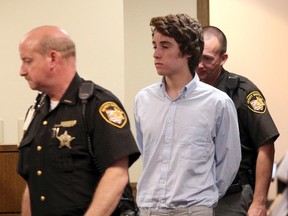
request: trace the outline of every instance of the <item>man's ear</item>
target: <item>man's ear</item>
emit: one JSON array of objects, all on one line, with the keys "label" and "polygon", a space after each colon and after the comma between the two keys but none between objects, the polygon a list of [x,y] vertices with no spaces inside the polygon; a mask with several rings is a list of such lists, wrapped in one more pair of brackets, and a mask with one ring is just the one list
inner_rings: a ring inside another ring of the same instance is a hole
[{"label": "man's ear", "polygon": [[53,50],[49,52],[50,64],[50,68],[53,69],[56,65],[59,59],[59,53],[56,51]]},{"label": "man's ear", "polygon": [[223,66],[228,58],[228,54],[226,53],[225,53],[221,55],[220,58],[221,60],[220,65]]}]

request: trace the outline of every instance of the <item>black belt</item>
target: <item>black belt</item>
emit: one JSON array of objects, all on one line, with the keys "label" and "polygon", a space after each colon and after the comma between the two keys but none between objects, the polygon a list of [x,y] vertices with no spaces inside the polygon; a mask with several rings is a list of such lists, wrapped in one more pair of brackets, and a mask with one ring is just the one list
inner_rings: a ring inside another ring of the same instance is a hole
[{"label": "black belt", "polygon": [[239,184],[235,183],[237,184],[232,184],[228,189],[225,194],[226,195],[233,194],[239,192],[241,192],[243,190],[243,186],[242,185],[238,183]]},{"label": "black belt", "polygon": [[235,193],[240,192],[243,190],[243,185],[251,184],[252,183],[251,180],[252,179],[249,172],[244,172],[242,173],[238,173],[233,181],[233,182],[229,188],[228,189],[226,193],[226,195]]}]

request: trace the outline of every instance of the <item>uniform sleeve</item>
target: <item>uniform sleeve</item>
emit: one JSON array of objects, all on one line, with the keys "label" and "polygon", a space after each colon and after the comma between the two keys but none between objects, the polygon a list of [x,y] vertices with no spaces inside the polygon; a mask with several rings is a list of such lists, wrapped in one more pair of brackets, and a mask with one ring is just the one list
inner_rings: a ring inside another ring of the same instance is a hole
[{"label": "uniform sleeve", "polygon": [[[258,90],[252,91],[246,96],[241,115],[245,115],[247,117],[242,119],[242,123],[246,125],[247,131],[249,134],[249,138],[251,139],[254,146],[257,149],[267,141],[271,139],[276,140],[279,135],[279,133],[273,120],[270,114],[264,97],[262,93]],[[257,136],[254,135],[257,134]]]},{"label": "uniform sleeve", "polygon": [[241,149],[237,116],[236,110],[234,105],[231,99],[227,98],[221,111],[217,123],[217,134],[215,140],[215,147],[216,153],[215,157],[216,163],[216,184],[218,188],[219,192],[219,198],[223,196],[230,185],[233,181],[236,175],[239,168],[241,157]]},{"label": "uniform sleeve", "polygon": [[93,142],[95,155],[101,165],[102,168],[105,169],[110,165],[125,156],[129,156],[129,165],[132,165],[138,158],[140,154],[138,149],[133,135],[131,131],[130,126],[129,120],[124,108],[120,102],[112,98],[111,100],[107,100],[99,103],[99,106],[95,107],[93,120],[95,126],[93,132]]}]

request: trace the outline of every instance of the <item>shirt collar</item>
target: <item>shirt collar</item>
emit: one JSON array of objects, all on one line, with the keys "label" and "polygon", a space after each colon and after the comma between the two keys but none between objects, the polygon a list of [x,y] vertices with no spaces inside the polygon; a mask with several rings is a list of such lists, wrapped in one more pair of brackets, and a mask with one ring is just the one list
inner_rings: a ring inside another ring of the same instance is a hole
[{"label": "shirt collar", "polygon": [[82,80],[78,74],[77,72],[76,72],[73,79],[72,80],[70,84],[62,98],[61,97],[60,103],[69,104],[67,105],[72,105],[76,104],[76,102],[78,98],[78,90],[80,85],[82,81]]},{"label": "shirt collar", "polygon": [[[186,95],[187,94],[194,90],[197,86],[200,81],[199,77],[196,72],[192,80],[184,86],[178,98],[182,95],[185,97]],[[160,84],[160,87],[163,97],[168,97],[166,90],[165,84],[165,80],[164,77],[163,77]]]},{"label": "shirt collar", "polygon": [[200,80],[198,75],[197,74],[196,72],[192,80],[184,87],[185,89],[185,93],[188,93],[194,90],[197,86]]}]

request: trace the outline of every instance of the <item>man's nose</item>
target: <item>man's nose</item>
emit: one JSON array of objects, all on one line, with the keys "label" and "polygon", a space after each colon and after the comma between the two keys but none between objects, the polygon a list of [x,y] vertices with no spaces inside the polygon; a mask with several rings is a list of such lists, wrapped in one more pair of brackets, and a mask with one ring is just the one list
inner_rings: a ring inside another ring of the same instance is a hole
[{"label": "man's nose", "polygon": [[203,68],[204,66],[203,62],[202,61],[201,59],[198,65],[198,68]]},{"label": "man's nose", "polygon": [[160,57],[160,53],[159,49],[155,48],[154,50],[153,57],[155,58],[159,58]]},{"label": "man's nose", "polygon": [[19,75],[22,76],[28,75],[27,74],[27,72],[23,65],[20,67]]}]

